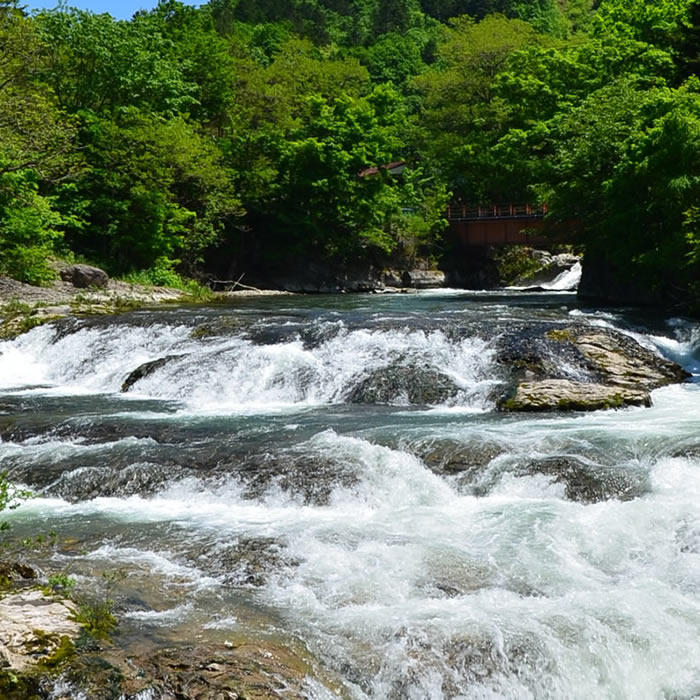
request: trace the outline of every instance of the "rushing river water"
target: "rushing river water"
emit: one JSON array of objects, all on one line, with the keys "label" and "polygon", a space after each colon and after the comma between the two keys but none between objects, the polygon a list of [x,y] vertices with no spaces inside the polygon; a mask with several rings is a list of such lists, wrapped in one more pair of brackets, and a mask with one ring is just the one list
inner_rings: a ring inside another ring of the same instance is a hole
[{"label": "rushing river water", "polygon": [[[577,322],[615,326],[700,375],[700,326],[681,319],[646,319],[621,310],[600,311],[579,306],[568,294],[469,293],[443,291],[410,295],[248,298],[224,306],[161,309],[45,326],[0,345],[0,466],[38,495],[11,515],[16,534],[54,530],[71,540],[49,556],[54,568],[66,567],[85,586],[103,571],[122,570],[126,575],[116,595],[121,614],[136,634],[197,640],[259,634],[300,641],[340,685],[331,689],[309,680],[309,698],[389,698],[684,699],[700,697],[700,383],[692,381],[653,392],[653,407],[579,414],[508,415],[493,410],[503,378],[492,344],[500,330],[520,321]],[[392,394],[393,382],[408,366],[449,378],[455,390],[428,406],[410,403],[417,389],[410,381]],[[121,385],[139,364],[168,357],[133,383],[125,394]]]}]

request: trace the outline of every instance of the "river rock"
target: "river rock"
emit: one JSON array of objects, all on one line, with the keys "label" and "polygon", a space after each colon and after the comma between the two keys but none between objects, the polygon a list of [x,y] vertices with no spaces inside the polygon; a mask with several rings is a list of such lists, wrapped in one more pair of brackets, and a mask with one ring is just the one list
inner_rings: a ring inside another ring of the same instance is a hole
[{"label": "river rock", "polygon": [[566,499],[582,503],[595,503],[611,499],[626,501],[642,496],[650,490],[648,471],[638,465],[633,466],[624,464],[606,465],[594,464],[569,455],[556,456],[527,460],[515,469],[515,474],[541,474],[553,477],[555,482],[565,484]]},{"label": "river rock", "polygon": [[132,388],[134,384],[171,362],[184,356],[180,354],[178,355],[171,355],[141,364],[126,377],[121,387],[121,392],[126,393]]},{"label": "river rock", "polygon": [[445,286],[445,273],[440,270],[415,269],[406,271],[402,274],[401,281],[403,287],[411,287],[419,289],[439,288]]},{"label": "river rock", "polygon": [[527,287],[524,291],[548,291],[543,285],[553,282],[561,273],[568,270],[581,261],[579,256],[567,253],[554,254],[546,250],[534,249],[524,249],[521,254],[528,256],[533,262],[534,269],[523,275],[519,276],[514,280],[507,280],[510,285]]},{"label": "river rock", "polygon": [[158,649],[145,643],[127,652],[115,647],[93,656],[84,655],[73,664],[65,676],[71,697],[87,697],[93,700],[106,700],[110,698],[140,698],[192,700],[301,700],[310,697],[309,681],[319,675],[313,663],[302,650],[292,649],[272,641],[239,640],[234,637],[234,641],[212,644],[199,643],[194,646],[173,645]]},{"label": "river rock", "polygon": [[651,401],[648,391],[615,386],[558,379],[519,383],[513,396],[500,405],[502,410],[513,411],[549,411],[553,410],[576,411],[586,411],[610,408],[618,408],[629,405],[650,407]]},{"label": "river rock", "polygon": [[275,490],[279,490],[304,503],[319,506],[329,505],[331,495],[336,488],[346,489],[355,486],[359,480],[355,467],[351,462],[323,455],[307,454],[296,454],[290,451],[283,451],[278,453],[268,453],[261,455],[252,455],[242,459],[235,457],[229,465],[224,460],[218,467],[218,471],[233,472],[241,482],[244,488],[242,496],[247,499],[259,499]]},{"label": "river rock", "polygon": [[76,639],[81,631],[80,625],[74,621],[76,609],[69,601],[55,599],[38,590],[28,590],[4,596],[0,601],[0,667],[19,672],[24,671],[55,654],[61,643],[61,638],[66,637],[70,640]]},{"label": "river rock", "polygon": [[484,442],[469,444],[449,439],[445,439],[417,445],[411,448],[412,452],[422,459],[428,468],[437,474],[446,476],[463,473],[479,472],[495,458],[505,451],[505,447],[493,442]]},{"label": "river rock", "polygon": [[159,464],[147,462],[141,462],[121,468],[98,467],[96,466],[73,469],[67,468],[54,483],[50,484],[44,491],[46,495],[59,497],[69,502],[74,503],[85,501],[100,497],[119,497],[123,498],[136,495],[145,496],[153,495],[169,484],[192,475],[193,471],[171,464]]},{"label": "river rock", "polygon": [[207,547],[198,547],[196,551],[196,565],[204,568],[209,575],[215,576],[224,584],[238,588],[258,588],[266,585],[272,576],[278,581],[285,571],[298,566],[300,562],[287,554],[287,545],[283,540],[271,537],[248,537],[242,536],[225,543],[217,543]]},{"label": "river rock", "polygon": [[84,264],[76,264],[62,268],[59,273],[62,280],[72,283],[74,287],[84,289],[92,287],[103,288],[107,287],[109,280],[108,274],[99,268]]},{"label": "river rock", "polygon": [[562,327],[551,327],[536,324],[506,332],[499,342],[499,362],[511,372],[511,389],[499,400],[499,409],[509,411],[593,410],[629,406],[651,406],[650,390],[669,384],[681,382],[690,376],[683,368],[638,343],[634,338],[614,330],[578,324]]},{"label": "river rock", "polygon": [[444,403],[456,394],[458,389],[451,378],[445,374],[430,367],[421,367],[414,364],[392,365],[372,371],[351,390],[346,400],[350,403],[367,404],[378,404],[405,403],[423,405],[432,405]]}]

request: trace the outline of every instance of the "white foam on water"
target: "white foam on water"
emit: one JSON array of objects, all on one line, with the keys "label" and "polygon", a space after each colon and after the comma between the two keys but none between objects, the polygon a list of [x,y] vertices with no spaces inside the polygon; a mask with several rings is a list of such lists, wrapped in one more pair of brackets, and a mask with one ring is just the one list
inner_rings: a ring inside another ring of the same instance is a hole
[{"label": "white foam on water", "polygon": [[177,606],[165,610],[129,611],[122,613],[123,618],[147,623],[151,625],[162,626],[168,626],[177,623],[181,623],[186,619],[192,610],[193,606],[191,603]]},{"label": "white foam on water", "polygon": [[562,272],[553,280],[551,282],[542,284],[542,288],[553,291],[570,291],[577,288],[581,278],[582,272],[582,266],[580,262],[576,262],[571,268]]},{"label": "white foam on water", "polygon": [[144,327],[132,326],[118,326],[81,329],[55,340],[56,330],[48,324],[20,336],[16,340],[0,343],[0,389],[37,386],[41,389],[46,385],[55,387],[62,393],[96,393],[118,391],[129,372],[146,362],[187,347],[190,329],[184,326],[170,326],[162,323]]},{"label": "white foam on water", "polygon": [[[334,402],[367,372],[401,353],[451,375],[467,396],[434,424],[412,427],[412,436],[494,443],[514,457],[577,456],[611,470],[639,470],[649,481],[637,498],[584,505],[566,500],[564,486],[549,475],[505,473],[483,497],[472,497],[433,473],[413,454],[326,429],[294,450],[347,466],[357,481],[334,484],[326,506],[306,504],[294,492],[271,488],[252,500],[232,474],[213,480],[190,479],[171,484],[152,497],[100,498],[73,505],[59,499],[36,498],[9,514],[7,519],[87,523],[96,531],[114,532],[122,523],[146,533],[150,524],[166,524],[169,535],[226,547],[241,538],[273,538],[285,554],[256,593],[256,601],[275,610],[329,667],[354,671],[346,693],[354,699],[492,698],[654,700],[700,695],[700,477],[700,384],[673,385],[653,392],[654,407],[561,416],[480,418],[455,412],[478,405],[477,388],[489,380],[489,347],[481,341],[454,342],[438,331],[347,331],[312,348],[293,340],[273,346],[257,346],[240,337],[198,346],[181,330],[137,329],[123,347],[137,352],[138,338],[150,344],[143,357],[196,348],[196,355],[173,361],[136,385],[143,396],[180,400],[195,419],[220,406],[304,406]],[[89,377],[71,356],[73,345],[53,346],[41,328],[28,347],[34,355],[23,378],[115,392],[130,364],[91,330],[81,339],[105,350],[106,366],[94,363]],[[188,564],[154,536],[152,543],[135,546],[110,541],[87,555],[91,562],[128,567],[188,588],[194,601],[219,590],[220,579],[206,573],[206,561]],[[676,339],[646,337],[646,342],[691,363],[698,350],[693,330],[683,326]],[[103,448],[36,441],[25,445],[2,445],[5,454],[44,449],[66,455]],[[155,613],[130,613],[146,623],[177,624],[188,611],[174,606]],[[208,625],[236,625],[213,610]],[[310,685],[310,697],[320,700],[328,690]]]},{"label": "white foam on water", "polygon": [[[611,501],[585,506],[563,500],[557,486],[541,476],[505,480],[486,498],[461,496],[409,454],[325,430],[305,445],[309,452],[352,462],[361,480],[353,487],[336,487],[328,507],[307,506],[282,493],[271,493],[258,501],[243,500],[235,483],[213,488],[189,482],[175,484],[154,498],[104,499],[73,505],[48,500],[29,505],[135,522],[168,521],[192,534],[209,533],[224,542],[241,535],[280,538],[293,565],[272,574],[259,597],[284,614],[315,651],[334,661],[367,669],[369,685],[355,697],[446,697],[623,698],[689,697],[700,676],[700,524],[696,509],[700,494],[698,458],[662,458],[651,467],[651,492],[630,502]],[[174,563],[167,552],[150,553],[105,544],[90,556],[146,567],[165,576],[194,577],[193,569]]]},{"label": "white foam on water", "polygon": [[[202,344],[191,339],[188,327],[155,325],[145,327],[121,327],[85,328],[54,341],[54,333],[48,328],[32,331],[8,346],[0,357],[0,388],[33,384],[40,388],[47,384],[62,392],[118,392],[129,373],[145,362],[167,356],[177,356],[137,382],[130,390],[131,396],[176,401],[195,411],[236,411],[279,410],[343,402],[347,394],[372,372],[412,365],[443,373],[455,383],[459,393],[449,404],[484,410],[488,405],[488,394],[493,383],[490,373],[493,354],[487,343],[477,338],[453,341],[440,331],[380,330],[344,331],[314,347],[307,347],[300,339],[269,345],[258,345],[242,337],[218,339]],[[25,368],[21,373],[15,369],[19,363]]]}]

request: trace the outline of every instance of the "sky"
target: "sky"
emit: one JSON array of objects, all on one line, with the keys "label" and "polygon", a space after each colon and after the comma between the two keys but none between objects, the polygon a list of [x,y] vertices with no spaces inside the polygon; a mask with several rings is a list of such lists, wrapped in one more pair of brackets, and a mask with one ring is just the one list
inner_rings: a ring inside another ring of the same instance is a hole
[{"label": "sky", "polygon": [[[136,11],[143,9],[149,10],[157,5],[157,0],[68,0],[67,4],[71,6],[97,13],[107,12],[117,19],[130,19]],[[22,0],[21,5],[26,5],[28,10],[51,9],[56,7],[58,3],[57,0]],[[198,5],[200,2],[192,0],[184,0],[185,4]]]}]

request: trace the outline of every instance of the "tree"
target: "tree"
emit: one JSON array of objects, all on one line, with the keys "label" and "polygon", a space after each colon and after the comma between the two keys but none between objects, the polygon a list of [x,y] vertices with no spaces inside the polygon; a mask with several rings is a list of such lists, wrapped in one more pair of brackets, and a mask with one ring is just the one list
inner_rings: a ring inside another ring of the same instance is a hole
[{"label": "tree", "polygon": [[72,8],[40,12],[36,19],[41,36],[47,47],[47,63],[42,72],[42,78],[53,90],[61,107],[69,112],[87,111],[100,112],[131,106],[164,114],[175,114],[185,110],[195,103],[196,86],[187,81],[172,53],[172,44],[161,32],[157,23],[152,21],[148,15],[138,14],[129,22],[115,20],[108,14],[97,14]]},{"label": "tree", "polygon": [[241,214],[240,201],[235,197],[228,171],[220,164],[220,154],[208,138],[201,135],[185,118],[175,117],[168,119],[131,108],[122,111],[116,120],[94,116],[86,118],[82,136],[88,168],[76,183],[63,192],[62,208],[77,215],[73,225],[67,228],[67,238],[73,248],[98,261],[114,273],[157,266],[167,268],[183,262],[190,271],[208,247],[218,242],[226,226]]},{"label": "tree", "polygon": [[[539,44],[545,40],[526,22],[493,15],[477,23],[466,16],[453,21],[445,42],[438,47],[440,62],[416,78],[416,83],[425,95],[424,110],[420,118],[422,130],[422,150],[440,166],[452,188],[461,196],[473,199],[489,199],[497,194],[508,192],[509,184],[505,182],[500,167],[493,162],[492,146],[503,133],[508,121],[508,107],[496,92],[497,76],[506,69],[512,54],[526,46]],[[509,170],[519,166],[512,164]]]},{"label": "tree", "polygon": [[30,19],[19,10],[14,2],[4,2],[0,7],[0,151],[0,270],[26,282],[37,284],[50,280],[54,274],[46,262],[62,236],[59,227],[61,219],[52,207],[52,200],[40,192],[40,184],[62,179],[75,170],[77,159],[73,156],[74,126],[57,108],[51,91],[36,79],[43,66],[43,46]]},{"label": "tree", "polygon": [[700,194],[700,83],[693,81],[680,89],[660,88],[648,89],[633,79],[623,79],[594,93],[560,122],[554,138],[556,148],[551,175],[543,193],[558,218],[581,221],[588,250],[614,262],[631,277],[642,278],[657,289],[673,294],[673,287],[687,285],[698,279],[699,263],[697,204]]}]

